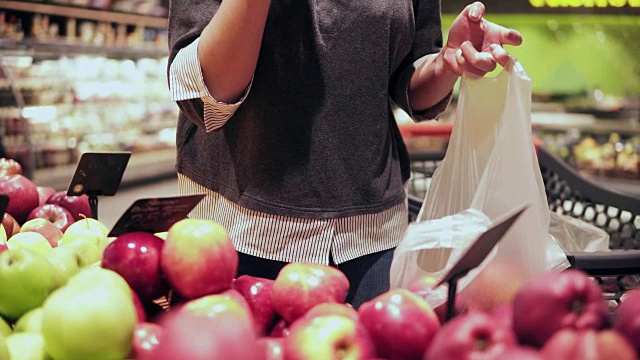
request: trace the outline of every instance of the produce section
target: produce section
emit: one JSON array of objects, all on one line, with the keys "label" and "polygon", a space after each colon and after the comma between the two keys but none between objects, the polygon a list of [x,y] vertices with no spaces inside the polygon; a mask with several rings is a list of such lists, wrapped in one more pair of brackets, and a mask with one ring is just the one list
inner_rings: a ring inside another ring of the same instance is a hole
[{"label": "produce section", "polygon": [[[173,170],[175,134],[177,107],[169,98],[165,74],[167,57],[166,40],[166,18],[123,13],[125,0],[109,5],[109,11],[95,2],[93,9],[80,8],[81,3],[76,2],[74,7],[62,6],[60,1],[55,4],[31,4],[13,1],[0,1],[0,8],[0,71],[0,129],[7,156],[19,160],[27,177],[61,190],[68,181],[69,172],[82,154],[89,151],[124,150],[133,152],[135,158],[149,152],[158,152],[153,161],[162,160],[156,175],[163,176]],[[149,171],[144,166],[139,170],[133,165],[125,180],[149,180]],[[160,5],[149,3],[152,9]],[[143,165],[149,159],[142,159]]]},{"label": "produce section", "polygon": [[[120,224],[111,229],[92,217],[87,196],[72,196],[37,184],[22,175],[18,163],[4,159],[0,161],[0,192],[9,200],[0,231],[0,284],[0,343],[0,359],[19,359],[29,353],[30,359],[138,359],[145,360],[194,359],[412,359],[423,360],[508,359],[569,360],[586,358],[631,360],[639,358],[640,293],[636,283],[613,291],[624,292],[613,308],[605,297],[611,285],[595,281],[586,270],[574,269],[550,272],[527,280],[513,265],[494,261],[480,272],[474,283],[456,295],[454,318],[447,318],[445,303],[432,307],[427,300],[436,289],[437,280],[429,276],[419,277],[405,289],[391,289],[355,309],[344,300],[351,285],[338,268],[308,263],[288,263],[273,280],[245,275],[237,277],[238,255],[226,230],[216,222],[184,218],[168,223],[166,213],[152,207],[136,206],[129,209],[127,232]],[[149,232],[135,229],[136,220],[140,229],[151,226],[162,231]],[[147,219],[158,219],[152,226]],[[118,227],[118,236],[110,235]]]},{"label": "produce section", "polygon": [[[129,151],[133,153],[122,180],[123,187],[144,183],[164,177],[174,177],[176,106],[168,98],[166,79],[166,1],[69,0],[0,1],[0,134],[9,159],[0,158],[0,210],[9,202],[0,227],[0,360],[141,359],[245,359],[249,360],[304,359],[431,360],[500,359],[504,360],[633,359],[640,358],[640,249],[640,194],[640,135],[637,96],[630,90],[616,98],[586,91],[567,94],[535,93],[532,114],[534,138],[544,151],[538,153],[550,210],[596,226],[608,233],[612,252],[566,252],[573,268],[525,280],[516,269],[500,262],[483,270],[474,286],[456,294],[453,319],[447,319],[446,302],[432,307],[427,301],[436,290],[437,279],[424,276],[405,289],[392,289],[356,309],[344,301],[351,285],[335,267],[302,263],[288,264],[274,280],[236,274],[239,258],[225,229],[215,222],[182,218],[169,220],[152,208],[116,209],[109,217],[128,211],[113,228],[94,218],[86,195],[68,196],[66,190],[80,156],[89,151]],[[409,148],[413,175],[410,185],[409,217],[415,219],[431,177],[446,149],[456,105],[456,97],[439,122],[400,122],[400,130]],[[570,37],[566,24],[552,17],[543,27]],[[606,32],[596,24],[578,24],[570,31]],[[569,168],[548,166],[550,153]],[[531,27],[535,19],[523,16],[523,28]],[[142,229],[141,220],[153,224],[157,231]],[[487,0],[493,6],[513,6],[503,2]],[[572,76],[571,71],[557,71],[561,78]],[[140,204],[131,196],[123,196],[129,203]],[[593,41],[595,59],[599,44]]]}]

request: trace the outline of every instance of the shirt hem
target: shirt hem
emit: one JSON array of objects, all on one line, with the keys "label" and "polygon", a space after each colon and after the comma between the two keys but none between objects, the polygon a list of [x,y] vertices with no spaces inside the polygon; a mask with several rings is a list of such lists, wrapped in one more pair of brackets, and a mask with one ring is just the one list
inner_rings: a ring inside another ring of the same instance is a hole
[{"label": "shirt hem", "polygon": [[176,170],[181,174],[202,186],[218,193],[230,201],[238,205],[256,211],[281,216],[316,219],[332,219],[360,215],[373,214],[387,210],[404,201],[406,194],[403,186],[397,194],[395,194],[389,199],[379,204],[371,205],[356,205],[337,209],[307,208],[302,208],[274,203],[253,197],[252,195],[243,194],[236,200],[230,192],[234,191],[226,187],[204,178],[190,171],[184,165]]}]

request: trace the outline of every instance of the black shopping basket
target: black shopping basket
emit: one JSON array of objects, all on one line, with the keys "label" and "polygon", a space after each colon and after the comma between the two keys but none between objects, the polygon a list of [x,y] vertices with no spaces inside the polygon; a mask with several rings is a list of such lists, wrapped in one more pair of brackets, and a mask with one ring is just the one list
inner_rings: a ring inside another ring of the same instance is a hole
[{"label": "black shopping basket", "polygon": [[[608,189],[585,178],[559,158],[545,150],[542,146],[538,146],[538,157],[550,210],[562,214],[569,215],[592,224],[606,231],[610,236],[610,252],[575,252],[567,253],[568,259],[573,268],[581,269],[594,278],[600,285],[611,310],[615,309],[625,292],[640,287],[640,199]],[[412,172],[412,178],[409,185],[409,221],[414,221],[419,212],[429,184],[430,178],[444,156],[444,152],[410,152]]]}]

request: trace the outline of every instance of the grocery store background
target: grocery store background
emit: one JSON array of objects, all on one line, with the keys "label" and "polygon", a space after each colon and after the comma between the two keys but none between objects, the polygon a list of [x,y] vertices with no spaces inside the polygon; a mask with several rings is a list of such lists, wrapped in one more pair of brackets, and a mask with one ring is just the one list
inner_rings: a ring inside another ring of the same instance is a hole
[{"label": "grocery store background", "polygon": [[[166,84],[166,30],[167,0],[82,0],[0,1],[0,131],[7,154],[19,160],[27,174],[39,184],[66,190],[81,154],[88,151],[129,151],[133,153],[120,191],[115,197],[101,199],[100,217],[109,225],[135,198],[176,194],[177,190],[174,171],[176,106],[170,101]],[[535,134],[544,140],[545,146],[592,180],[640,197],[640,0],[485,0],[489,20],[520,30],[525,40],[523,46],[509,49],[520,61],[533,80],[533,121]],[[447,139],[423,137],[406,139],[411,151],[444,151]],[[468,1],[446,0],[443,4],[443,28],[448,27]],[[441,121],[450,122],[455,115],[455,98]],[[408,121],[399,113],[399,122]]]}]

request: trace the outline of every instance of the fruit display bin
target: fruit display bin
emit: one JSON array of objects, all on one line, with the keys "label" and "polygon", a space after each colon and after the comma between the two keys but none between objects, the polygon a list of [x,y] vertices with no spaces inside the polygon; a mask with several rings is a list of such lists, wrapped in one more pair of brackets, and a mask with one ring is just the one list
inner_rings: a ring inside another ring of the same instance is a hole
[{"label": "fruit display bin", "polygon": [[[571,216],[594,225],[608,233],[610,237],[608,252],[567,252],[567,256],[572,268],[583,270],[596,280],[602,288],[610,309],[614,311],[627,291],[640,286],[640,210],[640,199],[605,188],[583,177],[575,170],[541,146],[537,146],[538,159],[550,210],[557,213]],[[444,152],[414,152],[410,153],[412,176],[408,185],[409,197],[409,221],[415,220],[421,208],[431,177],[444,157]]]}]

